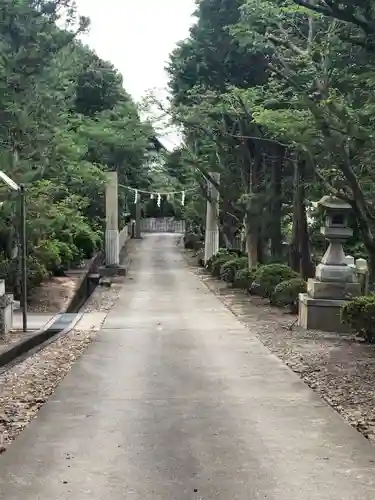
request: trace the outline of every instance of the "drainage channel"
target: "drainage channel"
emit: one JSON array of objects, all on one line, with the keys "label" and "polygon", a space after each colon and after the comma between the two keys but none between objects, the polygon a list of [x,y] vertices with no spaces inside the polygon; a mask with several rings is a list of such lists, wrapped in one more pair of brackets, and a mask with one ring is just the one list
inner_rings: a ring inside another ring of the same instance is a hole
[{"label": "drainage channel", "polygon": [[74,327],[85,313],[81,312],[79,313],[62,313],[55,316],[52,321],[43,328],[38,331],[31,334],[20,341],[12,345],[7,350],[0,352],[0,376],[13,367],[42,350],[52,343],[56,341],[74,328]]},{"label": "drainage channel", "polygon": [[88,274],[86,278],[81,290],[77,293],[77,296],[69,308],[68,312],[59,313],[41,329],[28,335],[24,338],[5,349],[0,352],[0,375],[5,373],[10,369],[24,360],[32,356],[60,338],[74,328],[83,315],[82,309],[98,284],[98,279],[97,275]]},{"label": "drainage channel", "polygon": [[47,331],[53,333],[58,333],[66,329],[72,324],[73,324],[77,317],[79,317],[79,313],[61,313],[59,314],[53,318],[53,322],[48,325]]}]

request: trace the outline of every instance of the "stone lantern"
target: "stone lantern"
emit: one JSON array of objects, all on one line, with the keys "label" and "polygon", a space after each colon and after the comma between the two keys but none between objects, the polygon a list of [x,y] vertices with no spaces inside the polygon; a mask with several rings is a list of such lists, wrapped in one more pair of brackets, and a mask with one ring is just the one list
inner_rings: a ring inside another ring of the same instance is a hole
[{"label": "stone lantern", "polygon": [[343,244],[352,234],[352,230],[348,225],[348,217],[351,211],[351,206],[343,200],[333,196],[324,196],[318,203],[326,211],[325,226],[321,228],[321,232],[329,243],[328,248],[316,270],[315,278],[307,280],[307,292],[299,296],[299,325],[308,329],[316,329],[328,331],[342,331],[346,328],[341,324],[340,311],[343,304],[354,297],[361,294],[361,287],[357,279],[357,275],[354,267],[348,264],[343,249]]},{"label": "stone lantern", "polygon": [[322,282],[353,282],[354,270],[347,264],[342,244],[353,235],[352,229],[348,227],[348,217],[351,211],[351,206],[347,203],[333,196],[325,196],[317,203],[325,209],[326,213],[325,226],[321,228],[321,232],[329,242],[329,246],[326,252],[316,270],[316,279]]}]

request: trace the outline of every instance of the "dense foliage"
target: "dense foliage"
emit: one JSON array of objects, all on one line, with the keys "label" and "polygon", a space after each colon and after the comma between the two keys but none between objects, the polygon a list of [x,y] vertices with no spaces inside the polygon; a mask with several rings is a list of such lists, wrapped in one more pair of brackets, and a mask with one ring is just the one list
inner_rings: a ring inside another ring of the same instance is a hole
[{"label": "dense foliage", "polygon": [[229,283],[233,283],[236,275],[237,271],[247,268],[247,257],[237,257],[228,261],[223,264],[220,270],[220,279],[221,279]]},{"label": "dense foliage", "polygon": [[225,250],[221,250],[209,260],[206,266],[207,270],[215,277],[232,285],[233,287],[264,298],[268,299],[272,305],[284,307],[288,307],[292,313],[298,313],[298,294],[306,292],[306,282],[294,271],[288,266],[281,264],[277,264],[259,265],[249,269],[248,264],[247,257],[242,256],[234,256],[235,254]]},{"label": "dense foliage", "polygon": [[352,331],[362,336],[367,342],[375,342],[375,293],[368,296],[358,297],[344,305],[342,309],[341,316],[342,322],[350,327]]},{"label": "dense foliage", "polygon": [[246,291],[250,291],[254,279],[257,268],[257,267],[250,269],[246,267],[246,268],[239,269],[236,273],[235,276],[233,283],[233,287],[236,288]]},{"label": "dense foliage", "polygon": [[[114,68],[77,40],[77,36],[87,28],[89,20],[77,17],[72,0],[3,0],[0,9],[1,60],[0,65],[0,145],[1,169],[17,182],[25,184],[27,194],[29,274],[30,284],[36,284],[49,275],[90,256],[102,244],[104,207],[104,180],[106,170],[117,170],[121,184],[130,184],[147,189],[150,177],[147,156],[153,129],[146,123],[142,123],[135,104],[123,88],[121,77]],[[0,252],[1,274],[7,277],[8,283],[17,293],[18,288],[16,251],[18,235],[18,213],[16,199],[6,186],[1,185]],[[126,193],[123,189],[119,200],[121,213],[125,211]]]},{"label": "dense foliage", "polygon": [[[372,274],[375,270],[375,193],[373,162],[375,143],[373,116],[375,107],[374,39],[375,13],[372,1],[351,2],[298,0],[200,0],[197,4],[196,17],[197,21],[188,38],[181,43],[171,56],[168,68],[172,96],[170,112],[174,123],[182,128],[184,142],[175,157],[174,167],[183,177],[190,171],[201,188],[201,196],[207,197],[206,180],[214,170],[220,173],[220,224],[222,245],[231,247],[237,236],[243,233],[250,267],[258,263],[286,262],[305,279],[313,275],[315,261],[323,254],[325,243],[319,232],[321,215],[316,212],[315,203],[325,194],[334,194],[348,201],[353,209],[354,236],[348,243],[347,251],[357,257],[366,255],[370,262]],[[186,215],[197,226],[204,226],[204,206],[195,197],[188,205]]]},{"label": "dense foliage", "polygon": [[282,264],[270,264],[268,265],[260,266],[257,270],[254,276],[254,280],[251,288],[251,292],[257,295],[269,298],[273,296],[276,286],[285,281],[294,279],[299,277],[297,273],[287,266]]},{"label": "dense foliage", "polygon": [[271,296],[271,302],[273,305],[286,306],[290,308],[291,312],[296,313],[298,312],[298,308],[299,296],[300,293],[306,293],[307,289],[307,285],[305,281],[299,277],[298,277],[283,281],[276,285],[273,292]]}]

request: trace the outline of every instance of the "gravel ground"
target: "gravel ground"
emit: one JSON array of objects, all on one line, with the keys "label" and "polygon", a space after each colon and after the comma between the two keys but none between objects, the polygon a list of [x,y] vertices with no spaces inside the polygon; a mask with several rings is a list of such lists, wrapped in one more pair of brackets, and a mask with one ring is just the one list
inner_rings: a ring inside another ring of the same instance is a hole
[{"label": "gravel ground", "polygon": [[265,300],[234,290],[226,284],[213,278],[202,269],[196,267],[196,262],[188,253],[188,262],[199,277],[248,328],[272,352],[280,358],[344,418],[367,438],[375,444],[375,346],[362,343],[350,335],[304,330],[297,326],[296,317],[286,313],[282,310],[270,306]]},{"label": "gravel ground", "polygon": [[36,313],[58,313],[66,309],[70,301],[73,297],[78,287],[85,272],[83,269],[81,273],[76,275],[63,277],[54,277],[44,282],[33,290],[30,297],[28,305],[28,311]]},{"label": "gravel ground", "polygon": [[[74,362],[85,350],[95,337],[100,328],[101,323],[89,330],[79,331],[79,323],[76,328],[38,353],[17,365],[0,377],[0,453],[5,452],[7,447],[35,416],[41,406],[46,402],[61,380],[69,371]],[[97,287],[85,306],[84,312],[105,312],[109,311],[118,298],[123,278],[118,278],[110,288]]]},{"label": "gravel ground", "polygon": [[19,341],[25,337],[25,334],[22,332],[16,332],[15,333],[14,331],[5,336],[0,336],[0,350],[10,345]]}]

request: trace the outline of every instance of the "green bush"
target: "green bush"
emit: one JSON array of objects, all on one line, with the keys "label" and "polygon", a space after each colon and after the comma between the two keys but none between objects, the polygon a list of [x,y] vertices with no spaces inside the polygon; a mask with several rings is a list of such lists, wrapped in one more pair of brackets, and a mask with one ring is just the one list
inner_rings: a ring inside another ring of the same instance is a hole
[{"label": "green bush", "polygon": [[56,274],[57,272],[66,270],[74,263],[85,257],[85,253],[84,249],[77,248],[77,247],[74,243],[61,241],[57,239],[50,239],[46,240],[42,240],[38,245],[33,248],[32,253],[35,258],[43,265],[50,274]]},{"label": "green bush", "polygon": [[99,235],[92,230],[88,225],[87,228],[83,228],[79,231],[73,236],[73,243],[83,258],[91,259],[96,251],[100,246],[100,240]]},{"label": "green bush", "polygon": [[32,249],[32,254],[35,260],[41,263],[46,270],[52,273],[61,266],[62,261],[60,256],[59,247],[59,240],[51,239],[42,240],[41,242]]},{"label": "green bush", "polygon": [[202,267],[204,267],[204,249],[203,249],[199,250],[199,251],[197,255],[198,261],[198,265]]},{"label": "green bush", "polygon": [[307,288],[307,284],[302,278],[298,277],[283,281],[276,286],[272,294],[271,299],[271,303],[278,306],[289,307],[292,313],[296,314],[298,311],[298,299],[299,293],[305,293]]},{"label": "green bush", "polygon": [[220,278],[225,281],[229,283],[233,283],[235,278],[236,272],[241,269],[246,269],[248,265],[248,257],[235,257],[237,258],[232,258],[223,264],[220,270]]},{"label": "green bush", "polygon": [[229,251],[226,249],[219,249],[219,251],[209,259],[208,260],[206,264],[206,268],[211,272],[213,263],[218,259],[222,257],[223,256],[228,255],[233,256],[233,254]]},{"label": "green bush", "polygon": [[0,278],[5,280],[5,285],[7,291],[15,294],[16,298],[18,298],[20,293],[19,286],[19,259],[10,259],[6,257],[2,252],[0,255]]},{"label": "green bush", "polygon": [[251,287],[251,293],[264,297],[271,298],[273,292],[276,286],[283,281],[284,281],[300,277],[300,275],[287,266],[282,264],[271,264],[260,266],[257,270],[254,277],[254,281]]},{"label": "green bush", "polygon": [[185,249],[197,250],[201,248],[202,245],[200,237],[197,233],[189,232],[185,234],[184,239],[184,245]]},{"label": "green bush", "polygon": [[344,305],[341,310],[341,321],[352,329],[356,333],[364,337],[365,340],[371,343],[375,343],[375,294],[369,294],[371,295],[358,297]]},{"label": "green bush", "polygon": [[212,262],[211,268],[211,272],[212,276],[219,278],[220,276],[220,271],[223,265],[227,262],[233,259],[233,255],[229,253],[225,254],[222,254]]},{"label": "green bush", "polygon": [[39,285],[50,276],[49,272],[46,268],[38,259],[33,256],[29,256],[27,259],[27,268],[28,276],[27,274],[28,282],[28,290],[29,292],[35,287]]},{"label": "green bush", "polygon": [[236,288],[244,290],[249,290],[254,280],[255,274],[258,268],[259,267],[254,267],[250,269],[247,268],[241,269],[236,272],[235,277],[233,283],[233,287]]}]

